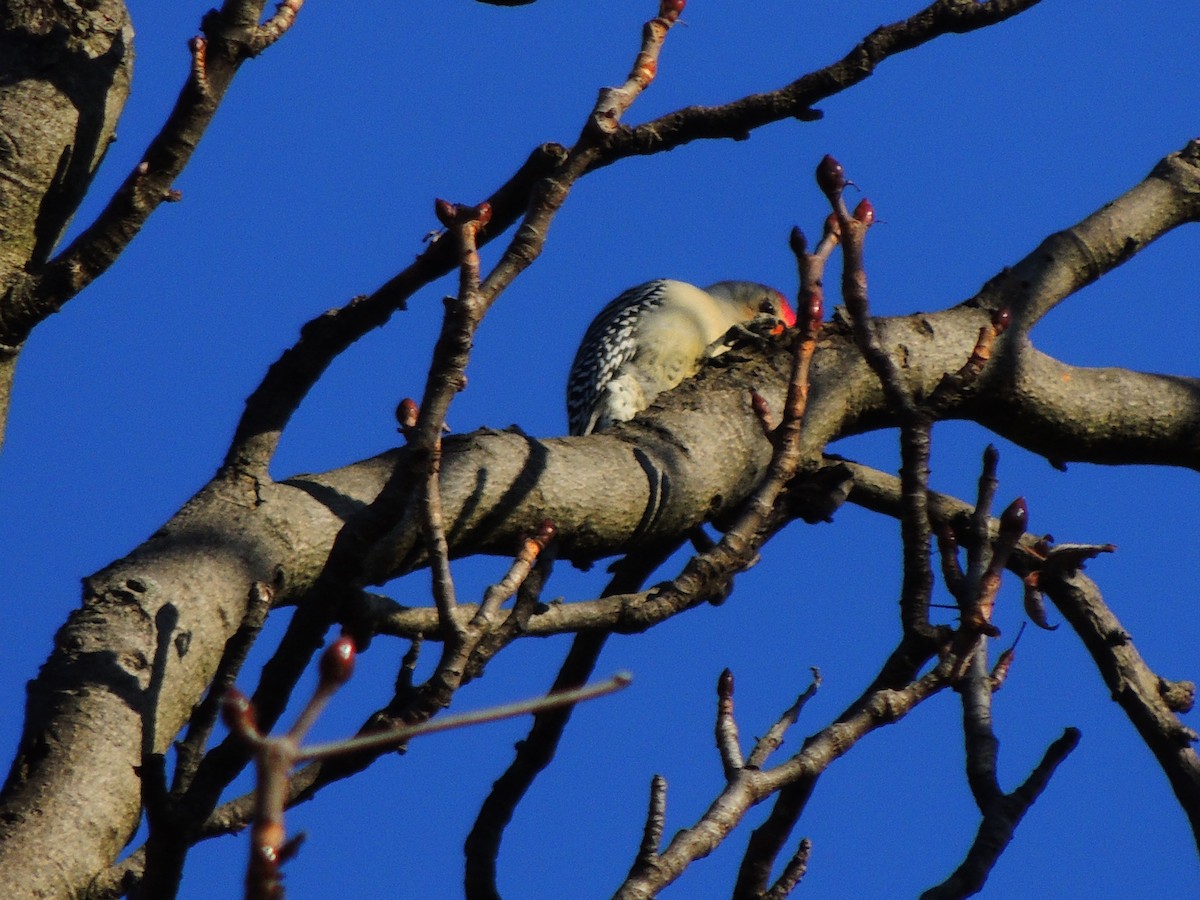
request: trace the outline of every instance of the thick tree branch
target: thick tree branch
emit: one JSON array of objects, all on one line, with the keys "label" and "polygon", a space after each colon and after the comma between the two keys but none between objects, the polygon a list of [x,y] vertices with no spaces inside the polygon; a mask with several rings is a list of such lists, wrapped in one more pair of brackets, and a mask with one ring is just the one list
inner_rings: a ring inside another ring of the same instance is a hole
[{"label": "thick tree branch", "polygon": [[85,4],[5,2],[0,9],[0,241],[0,442],[3,446],[16,362],[28,330],[25,321],[39,302],[28,272],[43,264],[69,224],[115,134],[117,120],[128,96],[133,62],[131,22],[123,0],[102,0]]},{"label": "thick tree branch", "polygon": [[[1040,0],[995,0],[985,3],[939,0],[911,18],[876,30],[840,62],[805,76],[787,87],[716,107],[691,107],[631,129],[618,128],[619,118],[649,81],[640,75],[654,68],[643,65],[643,58],[655,63],[666,30],[649,29],[631,75],[623,87],[606,89],[575,146],[569,149],[550,143],[538,148],[519,171],[487,200],[492,209],[491,226],[478,237],[480,247],[504,233],[520,216],[524,217],[503,258],[485,281],[481,294],[488,304],[539,254],[553,218],[578,177],[629,156],[662,153],[696,139],[744,139],[752,129],[778,120],[819,118],[810,105],[834,95],[868,77],[880,61],[945,34],[975,30],[1000,22],[1035,5]],[[250,398],[225,462],[263,476],[284,427],[305,395],[335,357],[369,331],[384,324],[417,289],[452,270],[455,259],[451,241],[436,241],[409,266],[376,291],[304,325],[299,342],[283,354]],[[673,21],[682,3],[667,2],[659,13]]]},{"label": "thick tree branch", "polygon": [[1200,220],[1200,139],[1196,139],[1158,162],[1144,180],[1113,201],[1069,228],[1051,235],[1019,263],[995,276],[970,303],[995,311],[1006,307],[1012,312],[1013,337],[1026,334],[1040,319],[1063,300],[1125,262],[1154,241],[1180,225]]},{"label": "thick tree branch", "polygon": [[152,212],[164,201],[178,199],[171,186],[187,164],[242,62],[254,54],[258,20],[265,2],[228,1],[220,11],[212,11],[203,22],[205,38],[192,41],[193,63],[190,76],[164,126],[148,146],[143,157],[95,221],[53,260],[30,271],[31,286],[22,305],[6,309],[0,320],[0,343],[21,344],[35,325],[56,311],[109,268],[139,231]]},{"label": "thick tree branch", "polygon": [[[155,734],[154,752],[162,752],[188,718],[219,664],[227,640],[243,619],[251,584],[278,584],[278,602],[295,602],[312,588],[342,527],[369,506],[401,461],[393,452],[334,471],[276,484],[228,473],[206,487],[148,543],[89,580],[83,606],[61,631],[56,651],[33,684],[21,752],[4,791],[0,823],[0,866],[39,857],[46,847],[71,847],[73,859],[92,860],[81,868],[99,872],[136,826],[142,787],[133,773],[142,762],[142,730]],[[482,432],[445,439],[442,485],[451,553],[509,553],[518,539],[548,517],[559,525],[563,555],[577,559],[607,555],[651,541],[676,539],[703,520],[735,509],[760,480],[772,450],[747,399],[751,387],[781,410],[792,359],[786,346],[764,354],[733,350],[636,421],[599,436],[539,441],[513,433]],[[1010,401],[985,370],[975,395],[990,394],[992,402],[952,405],[943,414],[975,418],[1036,451],[1052,446],[1067,459],[1196,466],[1196,434],[1200,433],[1200,388],[1190,379],[1068,367],[1022,348],[1020,390]],[[846,335],[828,328],[814,354],[803,438],[818,449],[838,435],[896,424],[876,380]],[[943,312],[878,321],[881,346],[905,349],[903,375],[916,395],[927,395],[967,360],[990,316],[977,302]],[[422,542],[411,510],[382,542],[358,572],[379,582],[424,564]],[[564,604],[545,616],[586,616],[617,631],[645,628],[676,608],[656,595],[646,595],[630,606],[611,598],[603,608]],[[178,611],[173,632],[190,634],[187,652],[164,659],[165,671],[153,673],[155,692],[146,693],[160,640],[158,615],[168,603]],[[1109,206],[1111,229],[1128,226],[1122,203]],[[23,819],[21,811],[35,805],[44,811],[36,820]],[[1071,379],[1033,377],[1040,366]],[[990,295],[1005,305],[1009,295],[992,285]],[[1158,222],[1164,230],[1172,220],[1166,210]],[[589,509],[585,528],[577,515]]]}]

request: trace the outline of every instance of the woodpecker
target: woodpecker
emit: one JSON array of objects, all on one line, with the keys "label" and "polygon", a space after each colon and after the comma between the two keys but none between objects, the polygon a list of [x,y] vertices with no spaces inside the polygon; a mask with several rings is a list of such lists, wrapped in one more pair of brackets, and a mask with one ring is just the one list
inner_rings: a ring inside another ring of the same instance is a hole
[{"label": "woodpecker", "polygon": [[659,394],[673,388],[698,371],[705,358],[722,353],[727,347],[715,344],[730,328],[762,318],[794,326],[796,314],[781,293],[765,285],[742,281],[722,281],[703,289],[680,281],[660,278],[629,289],[605,306],[589,326],[574,359],[567,382],[567,404],[569,433],[582,436],[630,419],[650,405]]}]

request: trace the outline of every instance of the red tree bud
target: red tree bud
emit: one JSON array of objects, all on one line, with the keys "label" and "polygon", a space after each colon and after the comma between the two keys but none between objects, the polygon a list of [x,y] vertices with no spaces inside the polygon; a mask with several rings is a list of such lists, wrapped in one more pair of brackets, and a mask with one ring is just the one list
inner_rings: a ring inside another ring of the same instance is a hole
[{"label": "red tree bud", "polygon": [[732,696],[734,689],[734,677],[732,672],[729,668],[725,668],[719,675],[717,686],[718,697],[725,698]]},{"label": "red tree bud", "polygon": [[325,687],[342,685],[353,675],[356,653],[355,642],[350,636],[343,634],[328,647],[322,656],[319,665],[319,675],[321,684]]},{"label": "red tree bud", "polygon": [[486,201],[477,206],[477,219],[479,227],[486,226],[492,217],[492,206]]},{"label": "red tree bud", "polygon": [[1000,518],[1000,531],[1003,536],[1018,537],[1025,532],[1028,522],[1028,511],[1026,502],[1023,497],[1018,497],[1005,509]]},{"label": "red tree bud", "polygon": [[868,199],[864,198],[857,205],[853,213],[853,218],[867,226],[871,226],[875,219],[875,211],[873,206]]},{"label": "red tree bud", "polygon": [[415,427],[419,414],[419,408],[416,402],[411,398],[404,398],[398,405],[395,412],[396,419],[402,431]]},{"label": "red tree bud", "polygon": [[672,23],[676,21],[686,5],[686,0],[661,0],[659,12],[659,17],[667,20]]},{"label": "red tree bud", "polygon": [[832,199],[840,195],[846,183],[844,168],[837,160],[829,155],[825,155],[816,170],[816,179],[819,187],[826,196]]},{"label": "red tree bud", "polygon": [[452,226],[456,217],[457,211],[455,204],[438,197],[435,201],[435,214],[441,224],[447,227]]}]

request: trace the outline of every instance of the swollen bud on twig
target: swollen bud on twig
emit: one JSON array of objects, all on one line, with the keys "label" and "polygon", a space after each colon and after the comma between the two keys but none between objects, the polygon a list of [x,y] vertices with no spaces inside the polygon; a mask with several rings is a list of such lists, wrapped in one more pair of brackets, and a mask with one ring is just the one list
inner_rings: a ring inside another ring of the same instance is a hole
[{"label": "swollen bud on twig", "polygon": [[853,213],[853,218],[867,226],[871,226],[875,219],[875,211],[873,206],[868,199],[864,198],[857,205]]},{"label": "swollen bud on twig", "polygon": [[395,416],[400,430],[407,438],[409,432],[416,426],[419,414],[419,408],[416,402],[411,398],[404,398],[398,405],[395,412]]},{"label": "swollen bud on twig", "polygon": [[672,23],[676,21],[686,5],[686,0],[661,0],[658,17],[666,20]]},{"label": "swollen bud on twig", "polygon": [[435,214],[441,224],[448,228],[453,225],[457,214],[457,207],[452,203],[438,197],[435,201]]},{"label": "swollen bud on twig", "polygon": [[983,463],[985,470],[994,472],[998,464],[999,458],[999,452],[995,445],[989,444],[985,449],[983,456]]},{"label": "swollen bud on twig", "polygon": [[789,235],[789,245],[794,255],[798,258],[804,256],[807,252],[807,240],[799,226],[793,226]]},{"label": "swollen bud on twig", "polygon": [[732,697],[734,690],[734,677],[732,672],[729,668],[725,668],[719,675],[717,686],[717,691],[719,698],[723,699]]},{"label": "swollen bud on twig", "polygon": [[340,686],[350,679],[353,673],[355,663],[356,649],[354,640],[349,635],[342,635],[329,646],[321,657],[319,665],[319,676],[321,686],[326,688]]},{"label": "swollen bud on twig", "polygon": [[1000,518],[1000,535],[1015,540],[1021,536],[1027,529],[1028,517],[1027,503],[1023,497],[1018,497],[1005,509]]},{"label": "swollen bud on twig", "polygon": [[476,208],[476,217],[479,227],[486,226],[492,217],[492,209],[491,204],[485,201]]},{"label": "swollen bud on twig", "polygon": [[816,179],[819,187],[830,200],[834,200],[840,195],[846,184],[844,168],[837,160],[829,155],[825,155],[816,170]]},{"label": "swollen bud on twig", "polygon": [[539,524],[538,528],[533,537],[543,550],[553,539],[557,532],[557,528],[554,522],[549,519],[545,519]]}]

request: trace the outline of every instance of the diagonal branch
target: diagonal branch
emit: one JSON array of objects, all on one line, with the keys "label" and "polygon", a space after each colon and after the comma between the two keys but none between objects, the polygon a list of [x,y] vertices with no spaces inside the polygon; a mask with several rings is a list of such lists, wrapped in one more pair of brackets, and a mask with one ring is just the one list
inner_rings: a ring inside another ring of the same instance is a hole
[{"label": "diagonal branch", "polygon": [[941,884],[923,893],[920,900],[954,900],[972,895],[980,891],[1000,855],[1010,842],[1017,826],[1034,802],[1040,795],[1058,766],[1078,745],[1080,733],[1077,729],[1069,728],[1048,747],[1040,763],[1021,786],[1010,794],[997,797],[986,811],[971,847],[963,863]]},{"label": "diagonal branch", "polygon": [[1096,584],[1079,572],[1042,570],[1039,583],[1084,643],[1112,694],[1159,763],[1188,818],[1198,849],[1200,845],[1200,760],[1194,747],[1200,736],[1180,720],[1178,713],[1191,711],[1195,690],[1194,682],[1170,682],[1152,670],[1136,649],[1131,636],[1105,602]]},{"label": "diagonal branch", "polygon": [[194,152],[242,63],[257,52],[253,44],[265,0],[227,0],[220,10],[208,13],[201,24],[205,37],[191,42],[193,60],[190,74],[161,130],[151,141],[141,159],[92,224],[56,257],[30,274],[35,288],[27,293],[27,301],[6,314],[2,329],[6,343],[20,344],[37,324],[58,310],[111,266],[162,202],[180,199],[172,186]]},{"label": "diagonal branch", "polygon": [[[665,30],[648,23],[641,50],[626,84],[603,92],[579,140],[570,151],[550,143],[535,150],[521,170],[487,200],[494,212],[489,229],[478,238],[481,246],[503,233],[529,209],[503,258],[485,281],[481,293],[488,304],[539,254],[553,218],[576,180],[588,172],[631,156],[662,153],[696,139],[742,139],[754,128],[788,118],[817,118],[810,105],[839,93],[868,77],[879,62],[945,34],[967,32],[998,23],[1035,5],[1040,0],[994,0],[988,3],[964,3],[959,0],[939,0],[909,19],[876,30],[840,62],[809,74],[784,88],[715,107],[690,107],[630,129],[617,129],[615,124],[652,77]],[[304,325],[300,342],[284,353],[249,399],[225,463],[263,474],[291,414],[333,359],[368,331],[384,324],[417,289],[451,270],[455,261],[448,242],[435,242],[411,265],[373,293]],[[668,0],[655,21],[676,21],[682,2]]]},{"label": "diagonal branch", "polygon": [[822,117],[812,106],[870,77],[881,62],[947,34],[968,32],[992,26],[1032,8],[1041,0],[992,0],[980,3],[967,0],[938,0],[907,19],[876,29],[839,61],[816,70],[777,90],[751,95],[734,102],[718,106],[694,106],[677,111],[636,127],[603,158],[603,166],[628,156],[661,153],[698,139],[746,139],[754,128],[785,119],[813,120]]},{"label": "diagonal branch", "polygon": [[1057,304],[1131,258],[1161,236],[1183,224],[1200,220],[1200,137],[1159,161],[1140,183],[1073,226],[1048,236],[1036,249],[1016,265],[993,277],[969,303],[994,311],[1009,307],[1013,318],[1009,349]]}]

